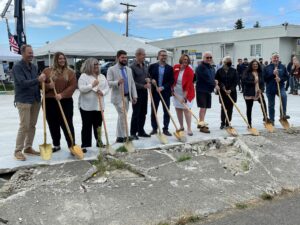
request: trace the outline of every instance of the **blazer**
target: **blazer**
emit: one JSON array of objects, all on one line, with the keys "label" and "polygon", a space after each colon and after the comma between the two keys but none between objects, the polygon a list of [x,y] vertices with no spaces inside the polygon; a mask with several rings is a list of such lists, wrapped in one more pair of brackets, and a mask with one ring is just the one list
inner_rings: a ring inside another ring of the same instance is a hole
[{"label": "blazer", "polygon": [[[121,72],[121,65],[118,63],[113,66],[109,67],[107,74],[107,79],[109,86],[112,89],[111,94],[111,102],[114,104],[120,104],[122,101],[122,96],[121,96],[119,87],[118,83],[119,79],[123,78]],[[131,102],[133,98],[137,98],[138,97],[137,95],[136,86],[133,78],[132,71],[130,67],[126,66],[126,73],[128,78],[128,82],[129,98]]]},{"label": "blazer", "polygon": [[[264,80],[266,83],[266,93],[269,94],[276,94],[278,93],[277,88],[277,84],[275,80],[275,76],[273,73],[275,67],[276,66],[272,63],[265,67],[264,72]],[[285,84],[284,84],[288,79],[289,78],[287,70],[285,66],[280,63],[278,65],[279,78],[282,80],[278,83],[280,84],[280,88],[283,88]]]},{"label": "blazer", "polygon": [[236,103],[237,98],[237,94],[236,89],[237,83],[239,78],[237,77],[239,76],[236,69],[232,68],[233,67],[228,68],[228,71],[226,72],[224,67],[223,67],[218,70],[217,70],[216,74],[215,79],[218,80],[219,85],[221,94],[223,98],[226,96],[225,90],[223,89],[230,90],[231,90],[231,94],[230,95]]},{"label": "blazer", "polygon": [[[183,73],[182,80],[182,88],[185,93],[186,91],[186,96],[187,100],[191,102],[195,97],[195,90],[193,82],[194,77],[194,73],[193,69],[189,66],[187,66],[184,71]],[[175,87],[177,82],[180,70],[181,65],[180,64],[176,64],[173,68],[174,68],[174,83],[172,87],[173,88]]]},{"label": "blazer", "polygon": [[[169,66],[171,65],[166,64],[165,67],[164,75],[162,85],[164,89],[162,92],[162,94],[167,96],[171,96],[171,88],[174,82],[173,67]],[[159,62],[152,64],[149,66],[149,70],[150,78],[155,80],[157,83],[158,85],[159,73]],[[156,91],[153,85],[152,86],[152,93],[156,93]]]},{"label": "blazer", "polygon": [[[248,72],[246,71],[243,75],[242,80],[242,84],[243,82],[244,88],[243,95],[246,96],[254,96],[256,95],[255,88],[255,79],[253,74],[251,73],[253,72]],[[259,72],[258,75],[258,80],[259,88],[263,93],[264,89],[264,79],[263,72]]]}]

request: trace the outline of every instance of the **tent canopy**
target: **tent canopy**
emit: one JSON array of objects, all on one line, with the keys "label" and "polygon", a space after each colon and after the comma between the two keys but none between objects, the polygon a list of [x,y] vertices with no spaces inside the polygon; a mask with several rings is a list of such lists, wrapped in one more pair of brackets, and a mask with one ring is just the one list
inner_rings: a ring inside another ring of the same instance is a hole
[{"label": "tent canopy", "polygon": [[9,48],[5,48],[1,46],[0,47],[0,61],[16,61],[21,60],[21,55],[16,54],[10,51],[9,52]]},{"label": "tent canopy", "polygon": [[122,36],[98,26],[94,25],[87,26],[89,27],[84,28],[77,32],[67,36],[59,40],[55,41],[35,50],[34,52],[35,56],[45,56],[60,51],[64,53],[65,55],[74,57],[78,56],[87,57],[85,56],[102,57],[110,57],[115,56],[117,51],[122,49],[126,51],[129,56],[134,56],[136,48],[144,48],[148,57],[152,57],[156,56],[160,48],[141,42],[130,37]]}]

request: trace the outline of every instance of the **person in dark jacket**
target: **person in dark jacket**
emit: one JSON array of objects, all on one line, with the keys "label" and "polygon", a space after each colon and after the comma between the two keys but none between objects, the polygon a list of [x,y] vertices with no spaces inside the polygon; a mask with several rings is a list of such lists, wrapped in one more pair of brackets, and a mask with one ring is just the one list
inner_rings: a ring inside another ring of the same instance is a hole
[{"label": "person in dark jacket", "polygon": [[239,57],[237,66],[236,68],[238,76],[238,81],[237,81],[238,83],[239,91],[241,91],[241,83],[242,71],[243,73],[242,68],[242,59],[240,58]]},{"label": "person in dark jacket", "polygon": [[289,94],[292,94],[292,92],[294,88],[294,80],[292,72],[292,68],[295,55],[291,55],[290,61],[287,66],[287,70],[289,77],[289,78],[286,83],[285,89],[287,92],[290,86],[290,90]]},{"label": "person in dark jacket", "polygon": [[[252,112],[253,102],[257,100],[261,105],[262,111],[263,113],[262,103],[264,108],[266,111],[266,102],[265,102],[263,94],[264,90],[264,81],[262,68],[260,64],[257,60],[253,59],[250,63],[248,68],[243,75],[242,79],[244,86],[244,92],[243,92],[247,110],[247,117],[250,128],[252,125]],[[264,117],[264,121],[267,121],[268,119]],[[261,102],[260,96],[262,97],[262,101]]]},{"label": "person in dark jacket", "polygon": [[283,115],[280,116],[281,118],[288,119],[291,117],[287,115],[286,116],[287,97],[284,85],[284,82],[289,78],[286,67],[279,62],[279,54],[275,52],[275,53],[272,54],[272,61],[269,65],[265,67],[264,72],[264,79],[266,83],[266,92],[268,100],[268,106],[270,119],[274,125],[275,109],[275,95],[279,95],[277,87],[277,82],[279,82],[280,88],[280,92],[282,101],[283,109]]},{"label": "person in dark jacket", "polygon": [[[227,121],[225,115],[224,109],[223,108],[221,104],[221,123],[220,129],[225,129],[223,128],[229,126],[229,122],[231,121],[232,117],[233,108],[233,104],[230,100],[227,95],[230,95],[234,101],[235,103],[237,99],[237,93],[236,88],[238,81],[238,75],[236,69],[232,68],[232,60],[230,56],[226,56],[223,60],[223,67],[218,70],[216,74],[216,79],[220,88],[220,93],[224,103],[230,121]],[[220,102],[221,103],[221,99]]]},{"label": "person in dark jacket", "polygon": [[[158,92],[162,94],[164,101],[165,101],[168,108],[170,107],[171,88],[174,82],[173,67],[167,64],[167,51],[165,50],[160,50],[158,53],[158,62],[150,65],[149,67],[149,71],[150,77],[151,79],[156,81],[157,85],[157,90],[152,84],[152,89],[151,89],[153,97],[156,110],[157,110],[159,105],[160,99]],[[168,136],[171,136],[171,134],[168,130],[170,119],[169,115],[164,106],[163,109],[164,113],[163,120],[163,133]],[[152,131],[149,135],[153,135],[157,133],[157,123],[155,117],[154,110],[152,107],[151,119]]]},{"label": "person in dark jacket", "polygon": [[36,155],[40,155],[40,153],[34,150],[32,146],[35,134],[36,126],[37,121],[40,108],[40,103],[41,99],[40,92],[40,83],[44,82],[47,77],[43,74],[38,77],[38,71],[36,66],[32,63],[33,57],[33,53],[31,45],[22,45],[21,48],[22,60],[15,64],[12,70],[13,75],[14,79],[15,89],[15,104],[18,110],[20,120],[18,132],[16,140],[16,146],[14,155],[16,160],[25,161],[26,158],[22,152],[24,150],[24,154]]},{"label": "person in dark jacket", "polygon": [[211,94],[216,86],[215,75],[215,70],[213,66],[212,65],[212,53],[210,52],[205,52],[203,55],[203,62],[197,67],[196,72],[196,78],[197,76],[196,85],[196,93],[197,105],[200,109],[199,114],[200,119],[199,120],[198,128],[200,128],[200,132],[206,133],[210,133],[208,126],[208,124],[204,121],[207,109],[212,107],[211,106]]}]

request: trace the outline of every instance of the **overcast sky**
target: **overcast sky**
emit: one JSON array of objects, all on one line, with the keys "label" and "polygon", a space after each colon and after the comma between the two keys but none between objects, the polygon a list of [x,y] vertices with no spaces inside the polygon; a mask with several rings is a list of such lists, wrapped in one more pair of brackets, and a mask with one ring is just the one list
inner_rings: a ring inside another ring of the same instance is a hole
[{"label": "overcast sky", "polygon": [[[242,18],[247,29],[251,28],[258,20],[262,26],[268,26],[277,25],[287,22],[291,24],[300,24],[300,7],[299,0],[272,0],[190,0],[129,0],[123,1],[137,6],[130,15],[130,35],[152,40],[162,39],[203,32],[232,29],[236,20]],[[43,45],[47,41],[53,41],[69,34],[77,31],[90,24],[95,24],[111,30],[119,34],[125,34],[125,15],[123,12],[125,8],[119,4],[122,1],[112,0],[79,0],[75,1],[65,0],[25,0],[26,24],[27,41],[36,47]],[[0,44],[8,47],[8,41],[5,20],[0,20]],[[13,7],[10,7],[10,11],[7,16],[10,18],[10,28],[14,32]],[[2,12],[7,0],[0,0],[0,12]]]}]

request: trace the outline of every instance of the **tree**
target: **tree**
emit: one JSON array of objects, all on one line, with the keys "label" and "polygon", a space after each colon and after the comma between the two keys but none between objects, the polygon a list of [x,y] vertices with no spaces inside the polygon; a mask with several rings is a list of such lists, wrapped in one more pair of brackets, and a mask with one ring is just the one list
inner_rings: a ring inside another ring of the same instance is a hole
[{"label": "tree", "polygon": [[253,26],[253,28],[260,28],[261,26],[259,22],[260,21],[256,21],[256,22]]},{"label": "tree", "polygon": [[241,18],[239,19],[235,22],[235,24],[234,28],[237,29],[243,29],[244,27],[242,19]]}]

